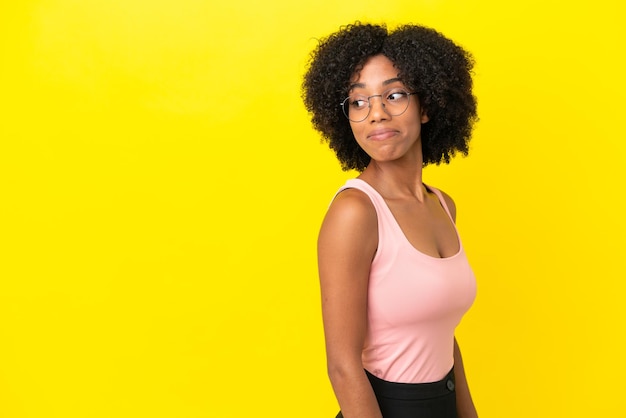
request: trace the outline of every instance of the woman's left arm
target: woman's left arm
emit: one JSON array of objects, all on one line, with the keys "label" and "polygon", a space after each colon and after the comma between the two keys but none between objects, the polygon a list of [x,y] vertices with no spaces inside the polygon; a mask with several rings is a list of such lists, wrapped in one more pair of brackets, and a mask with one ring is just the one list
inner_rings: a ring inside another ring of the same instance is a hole
[{"label": "woman's left arm", "polygon": [[459,418],[477,418],[478,415],[471,396],[465,373],[461,354],[459,346],[455,337],[454,342],[454,370],[456,394],[457,409]]}]

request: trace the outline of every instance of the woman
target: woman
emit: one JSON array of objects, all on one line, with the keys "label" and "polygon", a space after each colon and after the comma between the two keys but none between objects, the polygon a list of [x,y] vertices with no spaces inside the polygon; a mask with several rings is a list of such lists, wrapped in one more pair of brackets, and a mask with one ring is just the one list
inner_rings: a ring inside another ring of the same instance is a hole
[{"label": "woman", "polygon": [[476,103],[472,91],[471,70],[474,62],[468,53],[434,30],[414,25],[402,26],[390,32],[384,26],[357,23],[344,28],[322,40],[314,52],[303,83],[304,101],[313,123],[335,152],[344,169],[357,169],[361,174],[341,188],[329,208],[319,233],[318,256],[329,377],[341,409],[338,418],[418,418],[477,417],[468,386],[454,329],[475,298],[475,281],[454,225],[455,205],[450,196],[422,182],[422,167],[428,164],[448,163],[457,152],[467,155],[472,126],[476,119]]}]

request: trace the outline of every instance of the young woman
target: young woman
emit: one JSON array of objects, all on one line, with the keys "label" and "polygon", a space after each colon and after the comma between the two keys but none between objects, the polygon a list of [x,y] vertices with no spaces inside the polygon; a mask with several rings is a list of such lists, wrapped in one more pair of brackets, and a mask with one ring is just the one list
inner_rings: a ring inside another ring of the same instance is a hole
[{"label": "young woman", "polygon": [[335,152],[344,169],[357,169],[361,174],[339,190],[328,211],[319,234],[318,257],[329,377],[341,409],[338,418],[420,418],[477,417],[453,331],[475,298],[476,284],[454,224],[456,209],[453,201],[446,193],[423,183],[422,168],[428,164],[448,163],[457,151],[466,155],[476,112],[471,75],[473,60],[467,52],[434,30],[416,25],[402,26],[390,32],[382,25],[361,24],[356,22],[323,39],[313,53],[303,84],[304,101],[313,123]]}]

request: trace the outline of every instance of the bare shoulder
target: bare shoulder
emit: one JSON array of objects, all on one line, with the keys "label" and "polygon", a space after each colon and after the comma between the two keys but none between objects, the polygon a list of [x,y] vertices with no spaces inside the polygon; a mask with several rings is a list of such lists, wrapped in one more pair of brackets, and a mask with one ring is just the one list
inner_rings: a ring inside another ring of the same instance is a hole
[{"label": "bare shoulder", "polygon": [[456,206],[454,200],[447,193],[442,190],[438,190],[440,191],[449,210],[452,218],[455,222],[456,220]]},{"label": "bare shoulder", "polygon": [[328,214],[334,216],[347,217],[357,222],[371,220],[376,218],[376,211],[369,197],[363,191],[353,188],[348,188],[338,194],[333,201],[329,209]]},{"label": "bare shoulder", "polygon": [[378,238],[377,233],[377,217],[375,209],[369,197],[363,192],[357,189],[346,189],[337,195],[330,206],[322,225],[318,241],[320,250],[326,249],[333,252],[340,251],[362,251],[364,255],[371,252],[375,252]]},{"label": "bare shoulder", "polygon": [[370,230],[377,225],[377,217],[375,209],[369,197],[363,192],[357,189],[350,188],[339,193],[335,198],[330,206],[323,223],[322,228],[322,232],[326,228],[332,229],[334,233],[347,232],[357,233],[361,230],[366,229]]}]

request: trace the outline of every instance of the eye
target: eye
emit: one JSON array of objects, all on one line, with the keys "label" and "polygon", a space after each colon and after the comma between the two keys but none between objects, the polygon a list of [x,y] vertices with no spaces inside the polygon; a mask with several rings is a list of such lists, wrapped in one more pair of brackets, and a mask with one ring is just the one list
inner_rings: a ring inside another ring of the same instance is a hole
[{"label": "eye", "polygon": [[386,96],[386,100],[391,103],[396,102],[402,101],[408,97],[408,93],[406,91],[402,90],[391,90]]},{"label": "eye", "polygon": [[362,109],[368,106],[368,102],[367,98],[363,97],[357,97],[353,98],[350,98],[349,103],[350,108],[357,109]]}]

